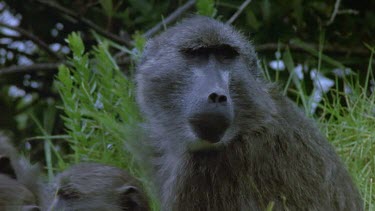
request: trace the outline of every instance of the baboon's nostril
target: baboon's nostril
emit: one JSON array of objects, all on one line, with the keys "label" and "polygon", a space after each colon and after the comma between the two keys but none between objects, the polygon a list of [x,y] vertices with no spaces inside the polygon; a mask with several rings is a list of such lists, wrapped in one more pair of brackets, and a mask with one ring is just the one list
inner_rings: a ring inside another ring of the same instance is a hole
[{"label": "baboon's nostril", "polygon": [[224,95],[220,95],[218,98],[218,102],[221,103],[227,102],[227,97]]},{"label": "baboon's nostril", "polygon": [[216,103],[218,96],[216,93],[211,93],[208,98],[209,98],[209,102],[214,103]]}]

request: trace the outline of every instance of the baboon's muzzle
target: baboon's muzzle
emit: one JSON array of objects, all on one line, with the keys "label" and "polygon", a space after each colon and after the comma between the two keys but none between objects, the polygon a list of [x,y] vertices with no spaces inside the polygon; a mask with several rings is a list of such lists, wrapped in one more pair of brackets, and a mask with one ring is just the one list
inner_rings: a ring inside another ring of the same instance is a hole
[{"label": "baboon's muzzle", "polygon": [[226,130],[227,130],[230,125],[231,120],[230,120],[229,116],[222,113],[203,113],[199,114],[196,114],[189,119],[189,122],[194,132],[199,139],[207,141],[212,143],[216,143],[219,142],[224,135]]}]

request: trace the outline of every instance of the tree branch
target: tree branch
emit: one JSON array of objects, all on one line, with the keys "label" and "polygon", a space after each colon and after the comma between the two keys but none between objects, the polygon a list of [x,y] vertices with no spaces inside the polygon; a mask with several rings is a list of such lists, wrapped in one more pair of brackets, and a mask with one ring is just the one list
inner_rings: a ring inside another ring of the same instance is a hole
[{"label": "tree branch", "polygon": [[336,16],[339,11],[339,7],[340,7],[341,0],[336,0],[334,7],[334,9],[329,20],[328,20],[326,24],[327,26],[333,23],[334,20]]},{"label": "tree branch", "polygon": [[80,22],[84,24],[88,27],[93,29],[95,31],[105,37],[116,42],[124,45],[127,47],[131,47],[132,45],[131,41],[121,37],[117,35],[103,29],[91,21],[70,10],[69,9],[58,4],[53,1],[39,0],[37,1],[44,5],[45,5],[59,11],[60,12],[64,15],[68,15],[73,18],[77,19]]},{"label": "tree branch", "polygon": [[24,56],[28,58],[32,58],[33,56],[34,55],[28,54],[28,53],[17,50],[18,49],[8,47],[8,44],[1,44],[0,42],[0,48],[2,48],[6,50],[7,51],[11,52],[15,55],[20,55]]},{"label": "tree branch", "polygon": [[60,60],[63,58],[58,54],[50,49],[48,45],[42,40],[30,32],[26,31],[26,30],[19,27],[13,26],[11,26],[5,23],[0,22],[0,26],[6,28],[13,30],[19,33],[23,36],[29,39],[42,49],[52,56]]},{"label": "tree branch", "polygon": [[58,66],[62,64],[63,63],[38,63],[40,64],[24,65],[20,65],[22,66],[16,65],[15,65],[1,69],[0,70],[0,76],[2,75],[18,73],[22,73],[26,72],[28,73],[37,71],[41,70],[46,71],[50,71],[57,70]]},{"label": "tree branch", "polygon": [[15,35],[4,34],[4,33],[0,31],[0,36],[3,38],[8,38],[14,40],[24,40],[24,38],[19,36]]},{"label": "tree branch", "polygon": [[[159,31],[161,30],[161,29],[164,25],[168,25],[173,22],[175,21],[183,14],[193,6],[194,6],[195,2],[195,0],[190,0],[177,9],[166,18],[150,29],[143,34],[143,37],[148,38],[152,37],[153,36]],[[125,52],[121,51],[114,55],[115,60],[116,59],[118,59],[125,55]]]},{"label": "tree branch", "polygon": [[229,25],[233,23],[243,11],[246,7],[251,1],[252,0],[247,0],[243,2],[238,9],[226,23],[227,24]]},{"label": "tree branch", "polygon": [[190,0],[177,9],[166,18],[164,20],[160,22],[152,28],[143,34],[143,35],[145,38],[149,38],[156,34],[157,32],[161,30],[164,25],[168,25],[176,20],[183,14],[193,6],[194,6],[195,2],[195,0]]}]

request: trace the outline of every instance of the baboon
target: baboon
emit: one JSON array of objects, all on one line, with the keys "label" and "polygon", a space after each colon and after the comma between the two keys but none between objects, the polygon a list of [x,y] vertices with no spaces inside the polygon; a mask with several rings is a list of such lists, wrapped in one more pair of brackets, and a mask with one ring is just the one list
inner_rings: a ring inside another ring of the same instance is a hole
[{"label": "baboon", "polygon": [[11,145],[8,139],[0,134],[0,210],[9,211],[35,211],[39,210],[38,203],[38,197],[39,186],[38,182],[39,172],[39,165],[31,165],[26,159],[19,156],[16,149]]},{"label": "baboon", "polygon": [[247,210],[264,210],[270,203],[274,204],[273,210],[362,210],[363,202],[345,167],[330,144],[319,131],[313,122],[306,117],[295,104],[280,93],[275,86],[263,79],[254,48],[241,34],[231,27],[207,17],[194,16],[184,20],[180,23],[148,41],[136,71],[137,101],[146,120],[143,126],[148,142],[152,144],[156,183],[160,190],[162,209],[167,211],[214,210],[228,211]]},{"label": "baboon", "polygon": [[0,210],[5,211],[38,211],[39,209],[36,204],[37,202],[37,198],[27,187],[16,180],[4,174],[0,174]]},{"label": "baboon", "polygon": [[55,210],[78,211],[145,211],[149,210],[149,207],[146,196],[140,187],[139,183],[126,172],[118,168],[96,163],[82,163],[75,165],[58,175],[57,175],[50,188],[45,191],[45,200],[43,203],[43,210]]}]

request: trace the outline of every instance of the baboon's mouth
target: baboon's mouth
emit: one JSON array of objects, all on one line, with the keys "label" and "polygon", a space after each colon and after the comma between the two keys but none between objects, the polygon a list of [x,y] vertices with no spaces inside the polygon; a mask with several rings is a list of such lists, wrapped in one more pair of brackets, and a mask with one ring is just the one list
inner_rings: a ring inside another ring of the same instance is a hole
[{"label": "baboon's mouth", "polygon": [[188,148],[190,152],[195,152],[210,151],[214,151],[221,150],[225,145],[220,142],[214,143],[209,142],[205,140],[198,139],[191,143],[189,143]]},{"label": "baboon's mouth", "polygon": [[190,122],[191,127],[195,134],[199,139],[204,140],[210,143],[216,143],[220,141],[221,140],[230,124],[230,120],[225,116],[220,114],[214,114],[206,113],[204,114],[199,114],[195,115],[189,119],[189,124]]}]

